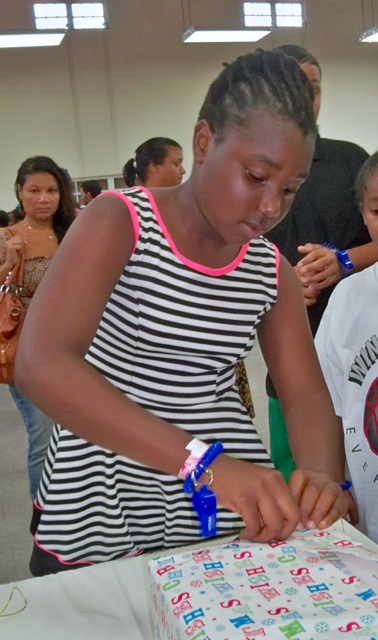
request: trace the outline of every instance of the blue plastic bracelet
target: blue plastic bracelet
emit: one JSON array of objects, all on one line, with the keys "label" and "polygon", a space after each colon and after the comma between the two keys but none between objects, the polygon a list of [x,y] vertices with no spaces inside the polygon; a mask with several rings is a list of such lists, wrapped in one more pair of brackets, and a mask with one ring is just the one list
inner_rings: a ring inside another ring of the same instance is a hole
[{"label": "blue plastic bracelet", "polygon": [[348,274],[348,271],[354,267],[353,263],[350,259],[347,250],[339,250],[333,245],[329,243],[325,243],[320,246],[328,248],[334,252],[342,270],[342,279]]},{"label": "blue plastic bracelet", "polygon": [[201,459],[198,463],[193,473],[188,475],[184,482],[183,489],[185,493],[190,494],[195,491],[195,487],[192,478],[193,475],[194,480],[197,481],[207,468],[215,459],[219,455],[223,452],[223,446],[221,442],[215,442],[210,446],[204,454]]},{"label": "blue plastic bracelet", "polygon": [[350,481],[346,481],[346,482],[340,485],[340,486],[343,491],[347,490],[351,488],[352,484]]}]

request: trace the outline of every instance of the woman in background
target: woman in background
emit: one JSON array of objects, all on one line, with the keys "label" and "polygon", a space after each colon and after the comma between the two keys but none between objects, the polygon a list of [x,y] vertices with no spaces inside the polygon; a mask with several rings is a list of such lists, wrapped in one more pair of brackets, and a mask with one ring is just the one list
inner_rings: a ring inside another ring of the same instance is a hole
[{"label": "woman in background", "polygon": [[182,164],[183,160],[182,148],[177,142],[169,138],[161,137],[154,137],[141,144],[137,149],[135,153],[135,157],[130,159],[123,168],[122,172],[125,182],[128,187],[132,187],[138,184],[147,188],[156,187],[169,187],[181,184],[183,176],[186,172]]},{"label": "woman in background", "polygon": [[[74,219],[74,206],[68,179],[64,172],[49,157],[37,156],[24,161],[18,171],[15,186],[16,193],[24,218],[12,226],[13,235],[10,239],[6,229],[0,229],[0,285],[4,282],[7,275],[16,264],[19,252],[23,250],[25,254],[24,276],[21,297],[25,313],[38,286],[50,264],[67,230]],[[44,460],[54,421],[46,416],[23,396],[14,385],[8,385],[11,395],[21,415],[28,434],[28,469],[31,498],[35,498],[43,468]]]}]

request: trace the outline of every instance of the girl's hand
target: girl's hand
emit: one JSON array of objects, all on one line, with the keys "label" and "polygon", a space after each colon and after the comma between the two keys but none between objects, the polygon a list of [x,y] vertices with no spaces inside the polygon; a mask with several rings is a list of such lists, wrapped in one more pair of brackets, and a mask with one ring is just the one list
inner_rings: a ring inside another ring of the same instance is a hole
[{"label": "girl's hand", "polygon": [[[307,286],[302,285],[302,290],[306,307],[311,306],[317,302],[318,292],[312,284]],[[297,276],[299,281],[301,282],[301,278],[300,267],[297,265],[293,267],[293,268]]]},{"label": "girl's hand", "polygon": [[308,254],[296,265],[296,272],[303,287],[313,286],[317,292],[338,282],[342,276],[342,268],[336,257],[336,253],[330,249],[317,244],[307,243],[306,245],[297,247],[299,252]]},{"label": "girl's hand", "polygon": [[11,271],[17,262],[19,253],[23,249],[24,243],[23,239],[20,235],[16,235],[6,241],[6,258],[5,263],[10,271]]},{"label": "girl's hand", "polygon": [[[217,503],[221,506],[238,514],[243,518],[246,526],[240,533],[240,538],[258,542],[268,542],[273,539],[284,540],[293,532],[299,522],[301,513],[292,496],[280,472],[236,459],[226,455],[221,455],[210,465],[214,475],[214,479],[211,486],[217,497]],[[206,474],[199,481],[207,481]]]},{"label": "girl's hand", "polygon": [[343,491],[337,483],[332,481],[326,473],[298,469],[291,474],[289,482],[289,488],[295,500],[301,511],[300,526],[297,528],[306,528],[311,530],[316,528],[323,529],[327,528],[339,519],[343,517],[351,510],[353,498],[348,491]]}]

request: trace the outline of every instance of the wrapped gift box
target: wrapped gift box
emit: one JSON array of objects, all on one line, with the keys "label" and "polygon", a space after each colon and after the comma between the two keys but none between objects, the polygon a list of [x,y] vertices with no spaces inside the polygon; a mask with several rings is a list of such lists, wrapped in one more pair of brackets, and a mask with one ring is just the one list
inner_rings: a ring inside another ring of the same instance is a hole
[{"label": "wrapped gift box", "polygon": [[294,533],[287,541],[263,544],[238,541],[151,559],[148,569],[156,640],[250,640],[264,636],[270,640],[324,640],[365,638],[378,640],[378,554],[344,533],[335,526],[325,531]]}]

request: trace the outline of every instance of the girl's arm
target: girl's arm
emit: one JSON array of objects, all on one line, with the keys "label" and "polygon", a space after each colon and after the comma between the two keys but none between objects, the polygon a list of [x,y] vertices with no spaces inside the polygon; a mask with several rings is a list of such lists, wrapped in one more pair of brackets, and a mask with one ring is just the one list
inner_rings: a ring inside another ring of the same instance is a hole
[{"label": "girl's arm", "polygon": [[[295,270],[305,292],[310,287],[315,298],[321,290],[330,286],[338,282],[342,277],[342,269],[340,264],[337,259],[335,252],[321,245],[309,243],[299,247],[297,251],[308,254],[296,265]],[[374,242],[371,242],[363,245],[348,249],[348,255],[354,266],[348,273],[353,273],[358,272],[375,263],[378,259],[378,248]]]},{"label": "girl's arm", "polygon": [[309,520],[324,527],[347,512],[347,502],[338,485],[344,482],[344,459],[341,453],[338,425],[329,393],[321,371],[310,330],[301,288],[294,272],[286,260],[281,256],[277,302],[263,318],[258,328],[258,334],[261,348],[280,401],[285,419],[290,444],[297,469],[290,479],[290,487],[302,510],[302,523],[308,527]]},{"label": "girl's arm", "polygon": [[38,288],[28,312],[17,352],[16,383],[19,389],[48,415],[78,436],[145,464],[175,474],[188,455],[184,448],[190,439],[188,434],[147,412],[130,400],[83,359],[98,328],[105,306],[133,250],[135,239],[131,219],[125,204],[115,196],[104,195],[89,204],[72,226]]},{"label": "girl's arm", "polygon": [[[113,195],[103,195],[90,203],[71,227],[33,298],[22,333],[17,355],[16,384],[25,395],[48,415],[78,436],[105,448],[175,476],[188,456],[185,446],[193,438],[183,430],[160,419],[131,401],[83,359],[92,341],[109,297],[131,255],[134,244],[134,236],[130,216],[124,203]],[[285,539],[293,530],[299,521],[300,512],[280,473],[232,458],[221,454],[211,466],[214,473],[213,487],[219,503],[241,515],[246,525],[242,537],[264,542],[274,539]]]}]

